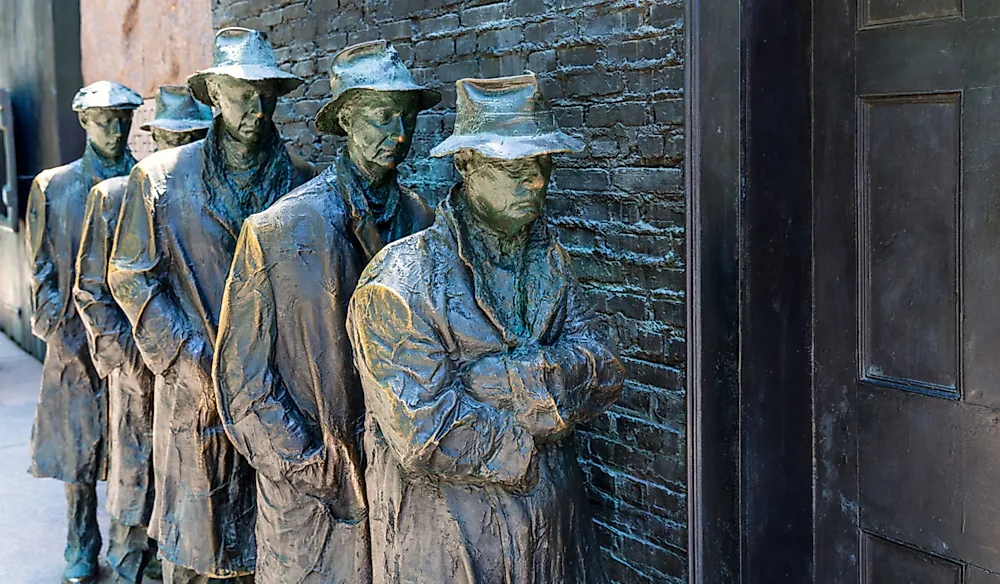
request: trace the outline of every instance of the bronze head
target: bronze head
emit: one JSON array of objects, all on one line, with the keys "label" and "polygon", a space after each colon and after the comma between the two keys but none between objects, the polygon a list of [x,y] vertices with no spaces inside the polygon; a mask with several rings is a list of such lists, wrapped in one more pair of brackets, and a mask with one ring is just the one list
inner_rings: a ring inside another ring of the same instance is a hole
[{"label": "bronze head", "polygon": [[134,110],[143,103],[141,96],[134,91],[118,83],[106,81],[98,81],[79,90],[72,101],[72,109],[78,113],[80,125],[86,132],[88,141],[100,156],[114,160],[122,155],[126,149]]},{"label": "bronze head", "polygon": [[494,79],[465,79],[457,82],[455,132],[430,152],[432,156],[441,157],[454,153],[456,167],[463,178],[466,201],[475,218],[497,232],[512,236],[541,215],[552,169],[551,154],[580,151],[584,143],[558,130],[554,112],[543,95],[533,72],[518,76]]},{"label": "bronze head", "polygon": [[212,122],[212,113],[209,107],[194,100],[187,86],[181,85],[163,85],[158,88],[155,100],[156,107],[155,118],[141,126],[142,130],[150,132],[157,151],[184,145],[204,138]]},{"label": "bronze head", "polygon": [[347,153],[355,165],[371,175],[379,175],[396,168],[407,156],[419,112],[432,107],[440,101],[440,94],[416,83],[394,48],[388,41],[380,40],[350,46],[337,53],[332,60],[330,81],[333,97],[316,116],[317,127],[322,131],[347,136]]}]

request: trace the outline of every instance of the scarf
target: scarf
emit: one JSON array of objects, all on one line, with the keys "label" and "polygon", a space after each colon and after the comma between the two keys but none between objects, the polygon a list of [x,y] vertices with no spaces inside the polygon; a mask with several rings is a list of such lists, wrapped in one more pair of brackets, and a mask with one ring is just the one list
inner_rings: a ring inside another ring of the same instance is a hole
[{"label": "scarf", "polygon": [[209,196],[209,207],[223,226],[229,230],[233,237],[237,237],[244,221],[252,214],[262,211],[292,189],[295,173],[291,158],[281,140],[277,128],[272,124],[266,141],[247,169],[241,170],[227,169],[221,137],[224,132],[221,117],[217,117],[208,132],[203,144],[202,171],[201,175]]},{"label": "scarf", "polygon": [[99,154],[88,139],[82,159],[82,168],[85,190],[85,196],[93,186],[107,179],[120,176],[128,176],[136,162],[136,161],[127,145],[121,156],[116,159],[109,159]]},{"label": "scarf", "polygon": [[377,187],[350,160],[345,151],[341,149],[337,161],[337,177],[342,195],[347,202],[351,214],[350,223],[358,242],[369,260],[385,245],[409,234],[409,223],[398,217],[400,191],[397,179],[397,173],[393,171],[387,185],[388,193],[381,208],[373,209],[372,201],[382,200],[375,193]]}]

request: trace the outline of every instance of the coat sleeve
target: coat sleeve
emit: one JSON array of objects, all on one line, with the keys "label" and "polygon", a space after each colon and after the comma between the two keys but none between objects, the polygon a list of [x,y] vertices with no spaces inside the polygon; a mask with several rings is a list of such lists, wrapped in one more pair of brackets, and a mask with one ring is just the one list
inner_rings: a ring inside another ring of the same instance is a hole
[{"label": "coat sleeve", "polygon": [[437,476],[461,482],[486,482],[517,484],[527,475],[534,447],[532,438],[509,412],[473,398],[456,372],[438,333],[429,321],[439,309],[431,308],[427,303],[417,306],[394,289],[375,283],[359,287],[350,303],[348,327],[363,385],[368,413],[374,418],[401,466],[409,472]]},{"label": "coat sleeve", "polygon": [[63,309],[61,297],[58,287],[56,266],[54,262],[47,222],[48,203],[46,189],[49,181],[43,175],[35,178],[30,189],[27,213],[27,242],[29,259],[31,263],[31,304],[32,308],[31,327],[34,335],[44,340],[48,338],[55,328]]},{"label": "coat sleeve", "polygon": [[159,204],[149,178],[142,168],[137,167],[130,175],[122,205],[108,269],[108,281],[111,292],[132,325],[135,342],[146,365],[155,374],[160,375],[173,363],[190,333],[190,324],[164,281],[166,262],[160,243]]},{"label": "coat sleeve", "polygon": [[99,184],[90,190],[87,201],[83,229],[76,267],[76,282],[74,288],[74,297],[78,311],[85,327],[93,361],[99,374],[105,378],[113,369],[130,364],[129,370],[134,370],[140,358],[132,338],[131,327],[112,296],[107,284],[107,269],[118,208],[112,208],[106,192]]},{"label": "coat sleeve", "polygon": [[218,406],[226,430],[237,449],[260,472],[273,480],[293,473],[298,467],[321,464],[323,457],[323,441],[311,434],[303,416],[286,389],[275,363],[276,312],[267,263],[251,216],[243,225],[224,294],[213,366],[213,375]]},{"label": "coat sleeve", "polygon": [[558,327],[558,336],[548,344],[487,356],[472,365],[462,374],[478,395],[496,396],[500,399],[513,394],[517,417],[536,439],[563,435],[580,422],[592,420],[614,403],[620,394],[624,379],[624,370],[614,355],[593,333],[594,316],[582,302],[579,286],[569,273],[570,284],[564,298],[564,321]]}]

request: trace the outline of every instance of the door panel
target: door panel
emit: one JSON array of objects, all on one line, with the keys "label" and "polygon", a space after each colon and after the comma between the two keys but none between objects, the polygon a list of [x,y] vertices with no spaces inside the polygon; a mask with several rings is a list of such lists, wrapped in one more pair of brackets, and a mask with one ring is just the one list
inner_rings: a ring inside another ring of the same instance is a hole
[{"label": "door panel", "polygon": [[1000,0],[815,0],[814,171],[814,323],[816,463],[816,575],[819,582],[1000,584],[1000,449]]},{"label": "door panel", "polygon": [[863,549],[864,561],[863,580],[864,584],[962,584],[962,566],[943,558],[933,556],[865,532],[863,536]]}]

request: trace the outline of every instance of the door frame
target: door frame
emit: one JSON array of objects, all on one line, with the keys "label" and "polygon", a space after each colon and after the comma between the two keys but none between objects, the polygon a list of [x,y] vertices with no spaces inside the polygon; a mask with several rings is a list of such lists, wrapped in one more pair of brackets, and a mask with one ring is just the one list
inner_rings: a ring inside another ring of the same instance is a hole
[{"label": "door frame", "polygon": [[812,230],[812,2],[808,0],[688,0],[686,8],[687,204],[689,581],[694,584],[760,582],[813,582],[813,537]]}]

